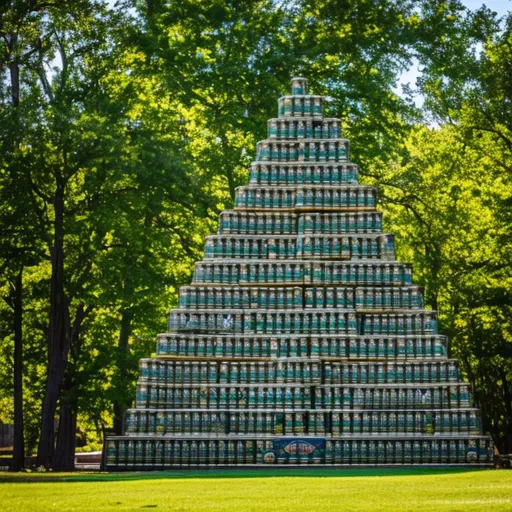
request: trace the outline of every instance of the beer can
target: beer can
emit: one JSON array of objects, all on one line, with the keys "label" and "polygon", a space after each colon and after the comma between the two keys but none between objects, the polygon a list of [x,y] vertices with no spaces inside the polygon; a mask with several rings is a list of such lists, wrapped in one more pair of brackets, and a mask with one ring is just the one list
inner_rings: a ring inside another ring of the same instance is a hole
[{"label": "beer can", "polygon": [[302,139],[300,138],[304,138],[305,134],[305,126],[303,121],[299,121],[297,125],[297,138]]},{"label": "beer can", "polygon": [[292,114],[292,100],[290,97],[286,97],[282,100],[283,102],[283,113],[285,117],[287,116],[291,116]]},{"label": "beer can", "polygon": [[301,116],[303,115],[304,107],[304,100],[301,98],[293,98],[293,115],[296,116]]},{"label": "beer can", "polygon": [[[313,108],[311,102],[311,98],[306,97],[305,99],[304,97],[304,106],[303,113],[304,111],[304,116],[310,116]],[[312,130],[312,125],[311,121],[307,121],[307,135],[306,133],[307,138],[311,138],[312,134],[311,135],[310,130]]]},{"label": "beer can", "polygon": [[339,138],[340,136],[340,125],[338,121],[333,121],[330,125],[330,130],[329,137],[332,138]]},{"label": "beer can", "polygon": [[314,117],[321,117],[322,115],[321,97],[313,97],[313,112],[312,112]]},{"label": "beer can", "polygon": [[278,133],[277,127],[277,123],[275,119],[270,119],[268,122],[268,130],[269,138],[276,138]]},{"label": "beer can", "polygon": [[339,464],[343,462],[344,462],[342,458],[342,442],[338,440],[332,442],[333,444],[332,451],[333,449],[333,460],[334,464]]},{"label": "beer can", "polygon": [[[345,418],[346,414],[343,414],[343,428],[342,426],[342,422],[340,419],[340,413],[333,412],[331,418],[331,435],[336,436],[341,435],[342,432],[349,432],[350,430],[345,428],[346,426],[345,422],[346,422]],[[323,418],[323,428],[320,432],[325,432],[325,418]],[[323,417],[323,413],[322,414]]]}]

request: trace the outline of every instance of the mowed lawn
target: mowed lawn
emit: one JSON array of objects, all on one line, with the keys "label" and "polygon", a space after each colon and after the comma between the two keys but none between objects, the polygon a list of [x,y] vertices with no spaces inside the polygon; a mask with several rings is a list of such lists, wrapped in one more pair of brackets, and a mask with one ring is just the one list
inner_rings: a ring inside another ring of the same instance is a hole
[{"label": "mowed lawn", "polygon": [[157,473],[36,474],[14,475],[0,472],[0,508],[1,512],[38,510],[75,511],[175,510],[180,511],[255,511],[335,511],[339,510],[360,511],[364,510],[379,511],[433,511],[512,510],[512,470],[481,470],[409,468],[391,469],[317,469],[295,470],[227,470],[177,471]]}]

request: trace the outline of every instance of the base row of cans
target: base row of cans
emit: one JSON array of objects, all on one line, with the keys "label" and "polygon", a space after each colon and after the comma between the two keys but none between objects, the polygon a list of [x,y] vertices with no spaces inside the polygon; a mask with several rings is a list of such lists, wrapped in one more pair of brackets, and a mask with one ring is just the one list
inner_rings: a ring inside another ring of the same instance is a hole
[{"label": "base row of cans", "polygon": [[308,214],[278,213],[256,213],[232,210],[226,210],[221,213],[219,219],[219,234],[240,234],[249,235],[253,234],[280,235],[304,234],[308,233],[317,234],[370,233],[382,233],[382,214],[378,212]]},{"label": "base row of cans", "polygon": [[267,163],[253,162],[250,168],[249,184],[254,185],[299,185],[303,184],[322,185],[358,184],[358,170],[356,165],[349,163],[334,163],[326,162],[313,165],[304,163],[300,164],[294,163],[280,163],[279,165]]},{"label": "base row of cans", "polygon": [[269,142],[269,140],[258,142],[256,146],[256,161],[267,162],[344,162],[348,161],[349,147],[349,142],[345,139],[335,139],[318,141],[314,139],[306,139],[299,141],[293,141]]},{"label": "base row of cans", "polygon": [[235,209],[273,209],[277,208],[286,209],[300,208],[317,209],[355,209],[359,208],[372,209],[376,207],[376,189],[368,186],[346,187],[342,186],[336,187],[299,187],[295,188],[242,186],[236,189],[235,204]]},{"label": "base row of cans", "polygon": [[380,287],[376,288],[364,287],[264,287],[230,286],[219,287],[211,286],[186,286],[179,289],[179,308],[218,309],[232,309],[237,307],[246,309],[342,308],[365,310],[423,309],[423,297],[421,288],[413,286],[405,287]]},{"label": "base row of cans", "polygon": [[462,383],[441,384],[437,383],[406,385],[382,385],[378,387],[367,385],[325,385],[318,386],[269,384],[265,385],[254,385],[190,384],[181,386],[149,383],[137,383],[136,408],[237,408],[287,408],[291,409],[316,408],[357,408],[367,409],[456,408],[471,407],[469,385]]},{"label": "base row of cans", "polygon": [[229,262],[216,263],[210,262],[200,262],[196,263],[193,279],[193,283],[244,284],[253,284],[257,286],[264,284],[286,285],[290,284],[343,285],[365,285],[372,286],[379,285],[388,286],[392,285],[403,286],[412,285],[412,268],[410,264],[369,261],[362,263],[354,263],[330,261],[316,262],[298,261],[296,262],[259,262],[251,263]]},{"label": "base row of cans", "polygon": [[325,118],[321,120],[310,119],[304,120],[273,118],[268,120],[268,139],[275,139],[338,139],[341,135],[340,119],[334,118]]},{"label": "base row of cans", "polygon": [[162,469],[173,466],[222,465],[323,464],[327,465],[334,464],[469,464],[473,463],[493,464],[493,449],[491,439],[475,436],[474,438],[450,439],[423,438],[419,439],[343,440],[322,440],[315,438],[290,438],[281,440],[245,439],[131,439],[127,438],[107,439],[105,449],[106,457],[104,469],[111,471],[133,469]]},{"label": "base row of cans", "polygon": [[363,384],[396,383],[459,382],[460,374],[455,360],[373,363],[361,362],[355,363],[314,360],[288,359],[260,362],[220,361],[216,362],[151,359],[140,359],[140,382],[151,381],[167,384],[206,383],[226,383],[243,384],[284,382],[289,383],[314,383],[312,382]]},{"label": "base row of cans", "polygon": [[227,335],[163,334],[157,338],[157,355],[164,356],[234,358],[312,357],[319,357],[353,359],[419,359],[428,358],[443,359],[447,357],[447,339],[443,336],[380,337],[344,336],[318,336],[302,337],[298,335],[288,336],[284,335],[273,337],[261,335],[243,335],[231,336]]},{"label": "base row of cans", "polygon": [[307,411],[251,411],[229,410],[224,411],[140,410],[130,409],[125,416],[125,435],[138,435],[143,434],[172,435],[208,434],[212,435],[235,434],[299,435],[303,434],[318,435],[326,434],[336,436],[344,435],[381,433],[398,435],[409,434],[426,434],[457,433],[478,434],[480,430],[480,420],[475,409],[458,410],[394,411],[331,411],[327,412]]},{"label": "base row of cans", "polygon": [[221,235],[209,235],[205,241],[205,258],[231,258],[276,259],[307,259],[311,258],[346,259],[368,259],[395,260],[394,236],[390,235],[376,234],[370,235],[349,235],[345,236],[325,235]]},{"label": "base row of cans", "polygon": [[355,312],[343,312],[343,310],[325,308],[320,310],[310,309],[292,309],[280,311],[267,310],[179,309],[171,310],[168,325],[169,331],[199,331],[278,333],[334,333],[380,335],[419,335],[438,334],[438,326],[436,313],[428,310],[418,310],[413,313],[382,313],[378,314],[360,313],[356,316]]}]

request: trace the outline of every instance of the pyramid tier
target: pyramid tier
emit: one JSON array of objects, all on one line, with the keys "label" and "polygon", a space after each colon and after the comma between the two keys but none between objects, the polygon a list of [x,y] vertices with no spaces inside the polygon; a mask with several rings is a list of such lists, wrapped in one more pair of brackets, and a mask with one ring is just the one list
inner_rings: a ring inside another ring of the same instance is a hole
[{"label": "pyramid tier", "polygon": [[302,116],[299,120],[293,117],[283,118],[270,118],[267,123],[268,127],[268,136],[269,140],[307,139],[339,139],[341,135],[341,124],[339,118],[329,117]]},{"label": "pyramid tier", "polygon": [[[355,311],[346,309],[325,308],[320,312],[306,309],[270,310],[253,310],[249,312],[242,309],[174,309],[170,311],[168,327],[169,331],[183,331],[196,332],[200,331],[215,332],[281,332],[326,332],[357,333],[357,325]],[[420,316],[419,323],[411,324],[412,332],[429,329],[433,331],[428,322],[432,321],[430,313],[425,312],[425,321]]]},{"label": "pyramid tier", "polygon": [[313,407],[312,395],[316,391],[311,386],[297,384],[242,384],[199,384],[169,385],[157,382],[158,383],[137,383],[136,408],[178,408],[182,409],[199,408],[203,409],[214,408],[263,408],[272,409],[279,408],[300,409]]},{"label": "pyramid tier", "polygon": [[377,362],[345,362],[326,361],[319,358],[281,358],[269,361],[252,362],[242,361],[200,361],[166,360],[154,359],[141,359],[139,383],[157,383],[182,385],[189,383],[199,384],[216,383],[234,384],[295,383],[357,384],[408,383],[459,382],[460,376],[456,360],[428,361],[416,360],[412,362],[399,361]]},{"label": "pyramid tier", "polygon": [[137,385],[136,408],[143,408],[234,408],[266,408],[270,409],[283,408],[291,409],[336,408],[386,409],[443,408],[472,407],[469,385],[465,383],[424,383],[381,384],[377,387],[373,384],[329,384],[313,386],[306,384],[289,383],[263,384],[227,384],[223,383],[193,384],[167,384],[159,382],[153,383],[144,382]]},{"label": "pyramid tier", "polygon": [[334,163],[341,162],[348,162],[349,154],[349,141],[346,139],[337,138],[335,139],[314,139],[284,140],[274,141],[269,139],[256,143],[256,162],[272,163],[289,162],[307,163],[328,162]]},{"label": "pyramid tier", "polygon": [[200,262],[196,263],[193,280],[193,284],[224,284],[228,285],[239,284],[244,285],[273,286],[304,285],[313,284],[317,286],[349,285],[368,286],[405,286],[412,285],[412,266],[398,261],[388,261],[366,260],[345,262],[309,260],[295,260],[289,259],[285,262],[280,262],[256,259],[252,260],[238,261]]},{"label": "pyramid tier", "polygon": [[395,261],[394,236],[384,234],[367,234],[338,236],[330,234],[276,235],[223,235],[207,235],[205,243],[205,256],[204,260],[213,259],[259,258],[264,259],[306,259],[310,258],[321,259],[375,259]]},{"label": "pyramid tier", "polygon": [[419,435],[412,439],[405,436],[390,436],[373,434],[369,436],[360,435],[342,439],[305,436],[268,439],[257,437],[233,437],[220,439],[198,436],[171,439],[163,437],[153,437],[136,439],[128,437],[107,438],[104,465],[108,471],[166,469],[174,467],[241,465],[250,466],[270,466],[274,464],[293,465],[313,465],[330,466],[334,465],[417,464],[470,464],[491,465],[493,460],[492,443],[488,437],[475,435],[441,435],[437,436]]},{"label": "pyramid tier", "polygon": [[437,313],[430,310],[418,310],[402,313],[383,313],[379,314],[361,313],[356,316],[355,311],[350,309],[324,308],[320,310],[295,308],[279,310],[262,309],[249,311],[242,309],[174,309],[170,311],[168,331],[199,332],[217,332],[250,333],[254,332],[269,333],[327,333],[397,335],[417,334],[421,335],[438,334]]},{"label": "pyramid tier", "polygon": [[339,407],[377,409],[401,408],[405,409],[418,408],[451,408],[472,407],[472,399],[469,385],[465,383],[455,383],[427,383],[423,384],[415,383],[391,384],[380,383],[378,387],[373,384],[325,384],[314,388],[315,405],[321,408]]},{"label": "pyramid tier", "polygon": [[253,186],[249,185],[236,188],[235,210],[267,210],[324,211],[375,211],[376,199],[376,188],[369,186],[320,186],[310,185],[294,186],[273,186],[265,187],[257,185]]},{"label": "pyramid tier", "polygon": [[372,212],[370,213],[344,213],[340,214],[332,213],[314,213],[302,214],[298,216],[297,229],[298,233],[327,234],[334,234],[369,232],[382,233],[382,212]]},{"label": "pyramid tier", "polygon": [[141,360],[139,382],[176,384],[197,383],[274,383],[278,382],[319,383],[322,379],[322,366],[319,358],[293,358],[279,359],[279,361],[251,363],[245,362],[208,362],[204,361],[194,362],[179,360],[163,360],[154,358]]},{"label": "pyramid tier", "polygon": [[404,411],[399,409],[382,411],[353,409],[301,410],[231,409],[216,409],[212,410],[192,409],[185,411],[178,409],[129,409],[125,416],[125,435],[130,436],[148,435],[187,436],[191,434],[206,434],[211,436],[238,435],[265,435],[269,436],[310,435],[347,436],[362,434],[392,434],[396,435],[439,434],[480,434],[480,419],[478,409],[470,408],[460,409],[431,409]]},{"label": "pyramid tier", "polygon": [[447,338],[441,335],[419,336],[412,335],[404,336],[362,336],[356,335],[346,336],[338,334],[331,335],[325,334],[318,336],[279,333],[271,335],[257,334],[243,334],[229,335],[223,334],[209,335],[182,333],[166,333],[158,335],[157,354],[161,357],[207,359],[233,359],[264,360],[280,357],[319,357],[333,359],[346,359],[350,361],[374,360],[381,361],[399,359],[410,361],[425,359],[447,359]]},{"label": "pyramid tier", "polygon": [[241,234],[248,235],[265,234],[269,235],[316,234],[374,233],[378,234],[382,233],[382,214],[378,212],[344,213],[307,213],[301,214],[264,212],[254,213],[246,211],[240,211],[226,210],[220,214],[218,234]]},{"label": "pyramid tier", "polygon": [[289,95],[283,96],[278,99],[278,117],[281,118],[298,117],[311,118],[322,118],[323,116],[324,96],[301,94],[299,95]]},{"label": "pyramid tier", "polygon": [[249,181],[250,185],[256,185],[267,186],[276,185],[285,186],[316,185],[333,186],[345,184],[350,185],[358,185],[357,179],[358,173],[356,164],[350,163],[346,163],[318,162],[313,165],[305,162],[290,162],[270,163],[252,162],[250,169],[250,177]]},{"label": "pyramid tier", "polygon": [[386,384],[407,383],[460,382],[460,375],[457,360],[451,359],[440,361],[415,360],[406,362],[396,360],[383,363],[369,362],[345,362],[327,361],[323,363],[323,381],[327,384],[345,383],[358,384]]},{"label": "pyramid tier", "polygon": [[418,310],[423,309],[423,300],[422,289],[416,286],[390,287],[330,287],[294,286],[287,287],[225,286],[221,287],[198,285],[180,287],[179,308],[221,308],[232,309],[237,307],[245,309],[278,309],[311,308],[321,309],[326,308],[349,308],[361,312],[367,311],[386,312],[401,310]]}]

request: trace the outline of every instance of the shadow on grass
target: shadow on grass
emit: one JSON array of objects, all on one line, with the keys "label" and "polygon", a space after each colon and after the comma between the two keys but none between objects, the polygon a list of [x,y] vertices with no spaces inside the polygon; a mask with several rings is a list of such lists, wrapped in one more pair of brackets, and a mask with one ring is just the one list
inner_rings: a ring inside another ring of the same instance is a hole
[{"label": "shadow on grass", "polygon": [[277,478],[282,477],[325,478],[334,477],[338,478],[357,477],[377,477],[457,474],[478,471],[488,471],[494,468],[478,467],[447,467],[404,467],[382,468],[295,468],[291,469],[278,467],[274,468],[246,469],[239,468],[225,469],[215,468],[198,470],[177,468],[172,470],[162,471],[109,473],[96,472],[92,473],[79,472],[75,473],[20,473],[16,474],[6,473],[0,473],[0,483],[37,483],[60,482],[116,482],[145,480],[202,479]]}]

